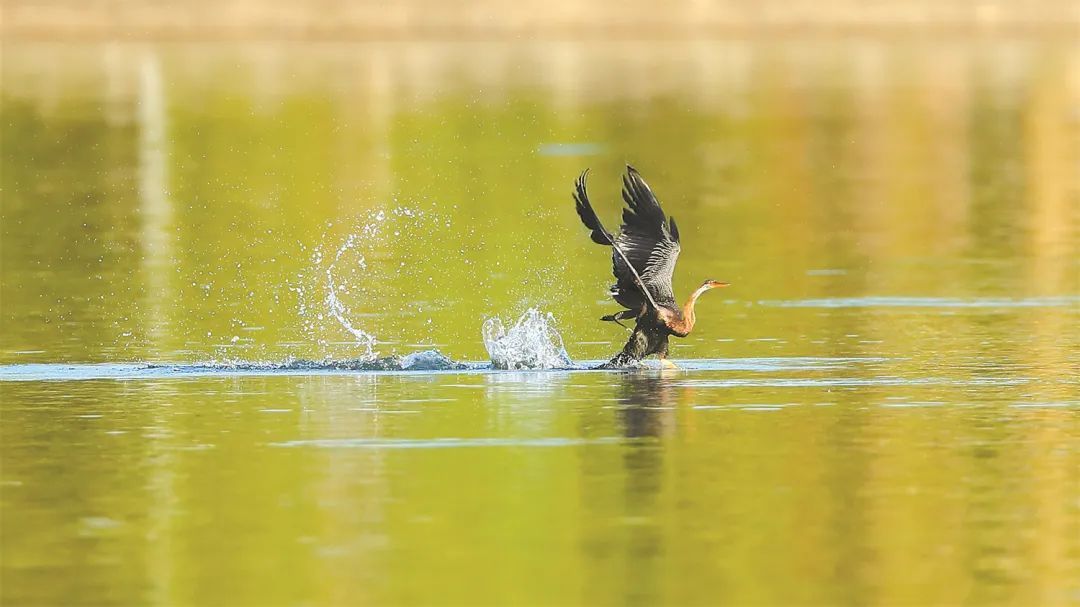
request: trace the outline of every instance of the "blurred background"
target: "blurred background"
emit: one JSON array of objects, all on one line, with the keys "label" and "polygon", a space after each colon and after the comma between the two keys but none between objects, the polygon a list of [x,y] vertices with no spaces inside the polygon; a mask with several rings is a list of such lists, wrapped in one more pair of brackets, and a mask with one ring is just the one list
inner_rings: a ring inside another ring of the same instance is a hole
[{"label": "blurred background", "polygon": [[10,0],[5,3],[4,27],[8,33],[23,38],[199,39],[244,38],[321,40],[339,38],[428,37],[445,39],[487,37],[588,37],[631,36],[637,38],[678,38],[753,33],[778,35],[831,34],[842,32],[908,34],[935,37],[945,34],[1074,34],[1080,16],[1074,2],[1051,0],[1018,3],[992,0],[953,0],[948,2],[883,0],[868,3],[855,0],[745,2],[737,0],[680,0],[666,4],[661,11],[652,2],[546,2],[535,0],[511,3],[480,0],[452,5],[430,0],[409,0],[393,2],[323,0],[301,3],[278,0],[234,0],[173,3],[157,0]]},{"label": "blurred background", "polygon": [[[577,173],[591,166],[597,205],[615,223],[618,175],[626,161],[638,165],[689,234],[675,283],[680,292],[708,277],[740,283],[701,302],[718,310],[723,297],[739,301],[836,295],[1037,296],[1076,293],[1077,182],[1080,80],[1075,2],[684,2],[656,11],[651,3],[444,3],[82,2],[8,0],[3,8],[3,322],[0,357],[12,361],[319,357],[348,355],[354,339],[330,314],[325,301],[327,257],[379,212],[404,207],[424,212],[440,229],[409,220],[410,238],[369,238],[334,267],[348,312],[379,317],[367,330],[388,344],[434,345],[462,358],[484,358],[476,327],[484,315],[515,315],[534,304],[554,311],[590,359],[606,355],[610,333],[593,318],[606,313],[607,255],[583,238],[567,194]],[[705,324],[703,338],[712,341],[722,326]]]},{"label": "blurred background", "polygon": [[362,335],[374,335],[381,355],[436,348],[458,360],[486,360],[479,327],[492,315],[511,322],[531,306],[551,312],[574,360],[607,358],[621,346],[625,332],[596,319],[609,312],[610,254],[589,241],[571,207],[572,181],[589,166],[592,201],[611,228],[618,219],[620,174],[628,161],[641,170],[681,228],[683,249],[674,284],[680,298],[707,277],[734,283],[701,299],[694,335],[673,343],[675,359],[713,359],[717,367],[679,375],[593,373],[254,377],[235,375],[130,381],[0,381],[2,597],[11,604],[962,604],[1070,605],[1078,598],[1077,365],[1080,348],[1080,4],[1073,1],[580,2],[378,2],[3,0],[0,96],[0,364],[338,360],[366,354]]}]

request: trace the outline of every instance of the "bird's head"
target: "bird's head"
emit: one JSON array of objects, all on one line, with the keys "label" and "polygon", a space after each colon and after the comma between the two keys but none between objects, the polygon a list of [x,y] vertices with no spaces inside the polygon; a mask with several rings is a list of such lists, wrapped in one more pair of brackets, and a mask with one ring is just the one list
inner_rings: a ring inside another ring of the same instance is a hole
[{"label": "bird's head", "polygon": [[675,336],[682,337],[687,336],[693,328],[696,320],[694,307],[699,296],[709,289],[729,286],[729,283],[707,279],[690,297],[681,310],[661,308],[657,311],[660,319]]}]

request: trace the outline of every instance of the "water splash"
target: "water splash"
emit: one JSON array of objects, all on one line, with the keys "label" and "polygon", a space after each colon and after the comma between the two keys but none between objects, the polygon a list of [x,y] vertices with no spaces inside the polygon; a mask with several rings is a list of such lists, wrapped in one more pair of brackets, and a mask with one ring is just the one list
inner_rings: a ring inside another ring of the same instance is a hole
[{"label": "water splash", "polygon": [[[392,276],[399,275],[406,266],[404,262],[391,268],[385,263],[368,264],[369,253],[378,259],[380,251],[399,238],[407,238],[416,231],[428,229],[432,220],[422,210],[400,207],[374,210],[355,223],[336,245],[318,245],[311,254],[311,267],[299,276],[296,285],[289,288],[297,294],[298,310],[305,336],[320,346],[324,360],[350,359],[358,355],[361,361],[375,361],[379,359],[377,336],[359,325],[353,307],[388,300],[374,294],[386,288]],[[351,340],[339,342],[334,336],[344,330]],[[331,241],[330,231],[335,229],[334,224],[328,224],[324,241]],[[364,309],[365,314],[379,314],[382,310]]]},{"label": "water splash", "polygon": [[534,308],[529,308],[508,331],[498,317],[489,318],[484,323],[482,329],[483,340],[493,366],[498,369],[546,369],[571,367],[573,363],[565,349],[561,336],[554,326],[555,318],[549,313],[543,313]]},{"label": "water splash", "polygon": [[[350,234],[346,240],[337,250],[332,260],[327,266],[325,272],[326,279],[324,303],[330,317],[334,319],[348,332],[353,336],[358,344],[365,349],[360,359],[372,360],[378,357],[374,347],[377,343],[375,336],[353,326],[349,319],[352,311],[337,297],[337,292],[340,287],[336,283],[334,272],[336,266],[344,253],[355,247],[358,237],[375,234],[377,224],[369,224],[364,226],[359,234]],[[361,254],[358,261],[360,269],[366,269],[366,258]],[[380,213],[379,222],[383,218]]]},{"label": "water splash", "polygon": [[[424,350],[403,356],[397,355],[381,357],[361,357],[354,359],[316,361],[289,358],[282,362],[212,361],[188,367],[194,370],[241,371],[440,371],[469,369],[468,365],[454,361],[437,350]],[[148,367],[170,368],[169,365],[152,365]]]}]

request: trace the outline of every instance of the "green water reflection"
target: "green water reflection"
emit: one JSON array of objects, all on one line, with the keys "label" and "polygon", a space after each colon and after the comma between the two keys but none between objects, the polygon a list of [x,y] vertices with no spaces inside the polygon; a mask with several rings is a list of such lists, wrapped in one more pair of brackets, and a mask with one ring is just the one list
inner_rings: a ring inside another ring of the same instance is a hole
[{"label": "green water reflection", "polygon": [[434,347],[459,360],[483,360],[480,325],[490,315],[512,318],[532,305],[553,313],[573,359],[600,359],[616,351],[626,334],[596,319],[615,308],[605,298],[611,261],[578,224],[568,197],[573,178],[587,166],[599,211],[614,224],[619,171],[629,161],[643,171],[681,227],[685,244],[674,282],[682,296],[706,277],[735,283],[701,299],[695,335],[674,345],[674,358],[815,357],[834,362],[821,368],[734,369],[679,373],[165,378],[132,381],[0,382],[2,597],[10,604],[1065,604],[1080,597],[1078,374],[1077,153],[1080,56],[1074,46],[1032,41],[806,41],[273,45],[5,45],[1,74],[0,363],[247,360],[356,356],[360,348],[326,305],[328,274],[353,326],[377,335],[383,355]]}]

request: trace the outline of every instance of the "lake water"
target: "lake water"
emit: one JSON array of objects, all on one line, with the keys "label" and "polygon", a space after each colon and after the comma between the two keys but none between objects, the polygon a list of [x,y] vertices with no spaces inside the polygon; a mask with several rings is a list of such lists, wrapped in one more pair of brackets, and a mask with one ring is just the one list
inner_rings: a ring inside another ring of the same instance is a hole
[{"label": "lake water", "polygon": [[[4,44],[0,226],[0,596],[5,604],[740,604],[1075,604],[1080,598],[1080,241],[1077,219],[1080,53],[1073,41],[1031,38],[908,39],[310,44]],[[706,278],[733,283],[701,298],[695,333],[672,344],[679,370],[589,371],[620,348],[626,331],[597,319],[609,312],[610,254],[589,241],[569,198],[574,178],[589,166],[592,200],[610,227],[617,223],[619,174],[628,161],[642,171],[682,230],[683,250],[674,283],[680,299]],[[574,364],[563,371],[490,370],[481,327],[495,316],[509,326],[532,307],[548,314]],[[367,372],[349,360],[435,350],[465,365],[457,370]]]}]

